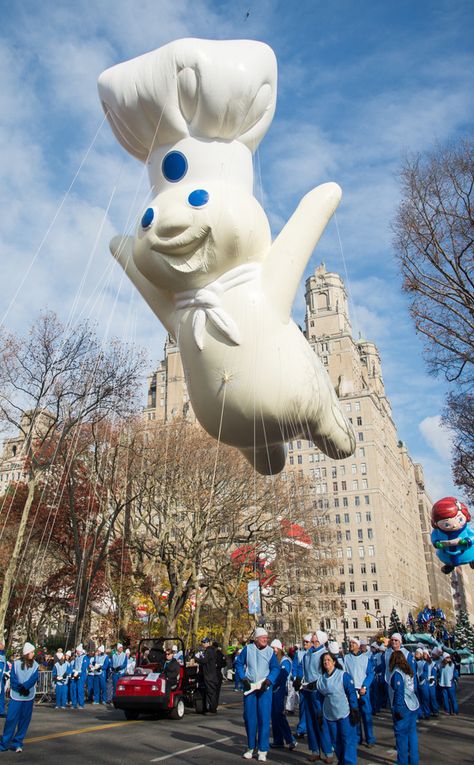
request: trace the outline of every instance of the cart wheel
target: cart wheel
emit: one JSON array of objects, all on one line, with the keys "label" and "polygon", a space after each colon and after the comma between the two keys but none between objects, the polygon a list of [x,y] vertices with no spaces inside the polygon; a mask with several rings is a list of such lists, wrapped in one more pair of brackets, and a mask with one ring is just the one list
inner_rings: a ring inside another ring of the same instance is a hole
[{"label": "cart wheel", "polygon": [[202,696],[199,693],[195,695],[194,704],[195,709],[196,713],[201,714],[203,714],[204,710],[204,701]]},{"label": "cart wheel", "polygon": [[170,713],[170,717],[173,719],[183,719],[185,712],[185,707],[183,697],[179,697],[175,699],[173,708]]},{"label": "cart wheel", "polygon": [[124,714],[127,720],[137,720],[139,716],[139,712],[135,710],[124,710]]}]

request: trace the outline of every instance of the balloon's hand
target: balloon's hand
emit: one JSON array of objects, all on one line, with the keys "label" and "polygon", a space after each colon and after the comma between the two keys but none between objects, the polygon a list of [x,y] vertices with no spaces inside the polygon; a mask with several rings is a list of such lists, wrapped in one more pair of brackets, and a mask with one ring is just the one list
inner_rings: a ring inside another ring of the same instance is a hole
[{"label": "balloon's hand", "polygon": [[264,263],[264,287],[283,321],[288,321],[295,296],[304,271],[313,251],[340,201],[342,194],[340,187],[335,183],[326,183],[317,187],[304,196],[297,208],[272,245],[268,258]]},{"label": "balloon's hand", "polygon": [[109,246],[112,254],[122,267],[126,274],[153,311],[164,325],[170,334],[174,337],[176,336],[175,319],[175,305],[170,295],[155,285],[139,272],[135,264],[133,256],[133,245],[134,239],[130,236],[115,236],[111,241]]}]

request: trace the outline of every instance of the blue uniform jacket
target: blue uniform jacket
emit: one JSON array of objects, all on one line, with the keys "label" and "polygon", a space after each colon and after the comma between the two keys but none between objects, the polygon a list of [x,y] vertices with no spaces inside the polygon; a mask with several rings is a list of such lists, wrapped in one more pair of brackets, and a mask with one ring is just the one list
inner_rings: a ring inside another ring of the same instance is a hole
[{"label": "blue uniform jacket", "polygon": [[23,683],[19,682],[16,676],[14,665],[14,662],[12,665],[10,679],[10,685],[11,689],[18,692],[20,687],[22,686],[28,690],[34,686],[38,681],[38,669],[34,672],[32,674],[28,680]]},{"label": "blue uniform jacket", "polygon": [[[235,671],[238,680],[243,681],[246,676],[245,670],[246,664],[247,646],[245,646],[235,660]],[[280,665],[275,654],[274,653],[269,662],[269,673],[266,678],[270,681],[272,685],[276,682],[280,673]]]}]

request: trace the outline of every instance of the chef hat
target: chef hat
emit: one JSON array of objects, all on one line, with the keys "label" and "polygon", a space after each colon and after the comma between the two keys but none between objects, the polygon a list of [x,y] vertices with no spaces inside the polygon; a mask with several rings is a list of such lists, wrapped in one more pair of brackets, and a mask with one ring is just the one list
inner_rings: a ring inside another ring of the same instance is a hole
[{"label": "chef hat", "polygon": [[123,648],[123,644],[121,643],[117,643],[117,649],[122,648]]},{"label": "chef hat", "polygon": [[308,633],[303,636],[303,641],[310,642],[312,641],[312,633]]},{"label": "chef hat", "polygon": [[328,644],[328,649],[331,654],[336,655],[339,653],[340,649],[339,643],[336,641],[330,641]]},{"label": "chef hat", "polygon": [[69,650],[67,650],[65,654],[66,657],[69,658],[72,656],[72,652]]},{"label": "chef hat", "polygon": [[415,654],[419,653],[423,653],[424,650],[423,647],[418,646],[415,651]]},{"label": "chef hat", "polygon": [[35,646],[31,643],[26,641],[23,647],[22,654],[24,656],[35,650]]},{"label": "chef hat", "polygon": [[82,653],[83,651],[83,645],[81,642],[76,648],[76,652],[78,653]]},{"label": "chef hat", "polygon": [[365,638],[361,638],[360,641],[360,646],[367,646],[367,644],[368,644],[366,639]]},{"label": "chef hat", "polygon": [[63,652],[61,651],[57,651],[56,656],[59,659],[63,658],[64,656]]},{"label": "chef hat", "polygon": [[361,642],[360,641],[357,637],[350,636],[349,639],[349,643],[352,642],[353,642],[358,646],[360,646]]},{"label": "chef hat", "polygon": [[265,43],[249,40],[209,40],[188,38],[169,43],[155,50],[107,69],[99,77],[98,86],[100,100],[116,138],[128,152],[143,162],[147,161],[151,152],[159,146],[174,144],[181,139],[190,137],[207,140],[238,141],[254,151],[270,126],[275,111],[277,66],[273,51]]},{"label": "chef hat", "polygon": [[401,643],[402,641],[402,636],[400,633],[396,632],[391,635],[391,639],[395,639],[400,641]]},{"label": "chef hat", "polygon": [[445,659],[447,658],[451,658],[450,654],[446,652],[443,652],[442,654],[442,658]]},{"label": "chef hat", "polygon": [[178,646],[176,645],[172,645],[172,651],[176,653],[177,651],[178,653]]},{"label": "chef hat", "polygon": [[105,647],[103,644],[99,646],[97,650],[98,650],[99,653],[104,653],[105,651]]},{"label": "chef hat", "polygon": [[255,629],[254,637],[257,638],[265,636],[268,636],[268,632],[263,628],[259,627]]},{"label": "chef hat", "polygon": [[317,630],[315,634],[320,644],[325,644],[328,640],[328,636],[326,632],[319,630]]},{"label": "chef hat", "polygon": [[283,648],[281,641],[279,639],[275,639],[271,642],[270,646],[274,648],[276,648],[282,650]]},{"label": "chef hat", "polygon": [[380,646],[379,645],[376,641],[373,641],[370,645],[370,647],[374,648],[379,649]]}]

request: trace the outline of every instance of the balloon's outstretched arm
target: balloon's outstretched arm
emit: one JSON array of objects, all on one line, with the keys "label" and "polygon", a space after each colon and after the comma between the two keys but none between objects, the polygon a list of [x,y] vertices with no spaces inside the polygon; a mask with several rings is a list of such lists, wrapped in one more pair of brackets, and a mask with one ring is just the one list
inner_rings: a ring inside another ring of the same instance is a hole
[{"label": "balloon's outstretched arm", "polygon": [[302,199],[294,213],[273,243],[268,257],[264,264],[264,283],[274,306],[280,314],[282,320],[286,322],[290,317],[292,305],[301,279],[307,264],[328,222],[339,204],[342,194],[341,188],[333,182],[320,185],[305,195]]},{"label": "balloon's outstretched arm", "polygon": [[109,246],[112,254],[122,267],[126,274],[153,311],[163,324],[170,334],[174,337],[176,336],[176,330],[174,322],[175,310],[174,303],[164,290],[157,288],[137,270],[133,257],[133,237],[129,236],[115,236],[111,241]]}]

